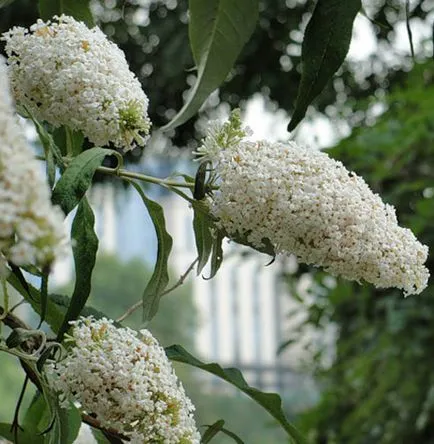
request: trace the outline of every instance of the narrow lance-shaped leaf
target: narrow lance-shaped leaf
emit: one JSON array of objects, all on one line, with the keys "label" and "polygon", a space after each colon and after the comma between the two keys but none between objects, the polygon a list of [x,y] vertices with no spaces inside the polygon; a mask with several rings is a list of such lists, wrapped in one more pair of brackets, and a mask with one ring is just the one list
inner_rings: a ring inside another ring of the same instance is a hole
[{"label": "narrow lance-shaped leaf", "polygon": [[39,433],[45,436],[44,444],[73,444],[77,438],[81,425],[81,414],[71,401],[68,407],[64,408],[60,406],[58,394],[53,391],[46,381],[42,381],[41,385],[43,397],[45,401],[45,408],[43,412],[42,417],[38,425]]},{"label": "narrow lance-shaped leaf", "polygon": [[[28,282],[24,287],[22,280],[14,273],[8,275],[7,281],[15,290],[19,292],[38,314],[41,315],[42,313],[40,292]],[[61,325],[64,315],[64,311],[55,304],[49,297],[47,303],[45,320],[54,331],[58,331]]]},{"label": "narrow lance-shaped leaf", "polygon": [[282,409],[282,401],[279,395],[272,393],[266,393],[249,386],[239,370],[235,368],[223,368],[219,365],[215,363],[206,364],[199,360],[189,353],[180,345],[173,345],[165,349],[168,358],[174,361],[185,363],[203,370],[215,375],[233,385],[246,394],[260,405],[272,415],[280,424],[287,433],[290,438],[297,444],[305,444],[307,442],[297,429],[293,425],[288,422]]},{"label": "narrow lance-shaped leaf", "polygon": [[[207,263],[211,253],[213,245],[212,224],[212,220],[207,214],[202,211],[198,210],[196,205],[193,205],[194,216],[193,221],[193,227],[195,238],[196,247],[198,255],[197,275],[199,275]],[[199,206],[202,202],[195,202]]]},{"label": "narrow lance-shaped leaf", "polygon": [[55,165],[53,153],[50,151],[45,150],[46,172],[48,183],[51,190],[54,186],[56,177],[56,167]]},{"label": "narrow lance-shaped leaf", "polygon": [[[33,398],[31,403],[27,409],[24,416],[23,420],[21,424],[24,430],[30,431],[36,435],[36,434],[40,432],[39,426],[43,417],[45,411],[47,407],[46,402],[42,394],[38,390]],[[43,440],[43,437],[40,438]]]},{"label": "narrow lance-shaped leaf", "polygon": [[200,200],[204,198],[206,195],[206,177],[208,165],[210,163],[209,161],[205,161],[200,164],[197,171],[195,179],[195,184],[193,192],[193,196],[196,200]]},{"label": "narrow lance-shaped leaf", "polygon": [[[47,164],[47,168],[49,175],[49,181],[51,189],[52,187],[50,175],[52,175],[53,164],[54,160],[63,172],[64,166],[64,162],[62,158],[62,154],[60,148],[56,144],[53,137],[46,129],[36,118],[28,108],[25,108],[25,111],[33,122],[39,138],[41,143],[43,146]],[[54,177],[53,182],[54,184]]]},{"label": "narrow lance-shaped leaf", "polygon": [[162,130],[172,129],[184,123],[195,114],[208,96],[225,80],[243,47],[249,39],[255,28],[258,15],[258,0],[189,0],[189,30],[190,44],[197,69],[197,79],[184,105],[177,115]]},{"label": "narrow lance-shaped leaf", "polygon": [[[44,438],[35,434],[19,428],[17,437],[19,443],[44,444]],[[12,430],[12,424],[6,423],[0,423],[0,437],[4,438],[11,442],[15,441],[14,433],[10,430]]]},{"label": "narrow lance-shaped leaf", "polygon": [[77,408],[71,403],[70,404],[68,410],[60,406],[57,400],[57,395],[55,393],[55,400],[52,405],[52,409],[54,410],[55,418],[54,426],[50,431],[48,435],[48,444],[73,444],[77,438],[81,425],[81,416]]},{"label": "narrow lance-shaped leaf", "polygon": [[202,436],[201,444],[207,444],[220,432],[225,434],[231,438],[238,444],[244,444],[241,438],[240,438],[233,432],[223,427],[225,422],[224,420],[217,420],[214,424],[210,425]]},{"label": "narrow lance-shaped leaf", "polygon": [[109,155],[113,155],[115,151],[97,147],[85,151],[73,159],[71,163],[62,175],[53,191],[52,199],[53,203],[61,207],[65,214],[69,214],[70,211],[77,206],[91,185],[93,177],[97,168],[101,165],[105,156]]},{"label": "narrow lance-shaped leaf", "polygon": [[[60,408],[57,395],[49,390],[48,386],[45,383],[42,387],[43,395],[39,394],[34,398],[25,415],[22,427],[33,436],[33,440],[28,442],[34,443],[72,444],[77,437],[81,424],[81,416],[79,412],[71,403],[68,409]],[[46,430],[45,434],[41,433]]]},{"label": "narrow lance-shaped leaf", "polygon": [[69,149],[73,157],[75,157],[81,153],[82,151],[83,144],[84,140],[84,136],[82,132],[80,131],[74,131],[68,128],[65,128],[67,146],[69,146]]},{"label": "narrow lance-shaped leaf", "polygon": [[[46,302],[47,304],[45,322],[50,326],[52,330],[57,332],[60,328],[66,312],[71,302],[71,298],[65,295],[53,294],[49,294]],[[36,288],[29,284],[24,288],[21,280],[13,273],[8,276],[7,281],[15,290],[23,295],[26,300],[32,307],[34,311],[40,315],[42,314],[41,299],[40,292]],[[91,307],[87,306],[82,311],[83,316],[92,316],[100,320],[103,317],[107,317],[107,315]]]},{"label": "narrow lance-shaped leaf", "polygon": [[89,6],[90,0],[39,0],[39,9],[42,20],[49,20],[55,15],[59,15],[65,14],[74,17],[77,21],[82,21],[90,27],[94,26],[94,22],[91,11]]},{"label": "narrow lance-shaped leaf", "polygon": [[223,427],[220,431],[225,434],[231,438],[238,444],[244,444],[244,441],[237,435],[233,432]]},{"label": "narrow lance-shaped leaf", "polygon": [[211,267],[210,276],[206,279],[211,279],[215,276],[221,265],[223,260],[223,254],[222,243],[225,236],[221,230],[216,229],[213,238],[212,252],[211,261]]},{"label": "narrow lance-shaped leaf", "polygon": [[0,0],[0,8],[6,7],[7,6],[16,0]]},{"label": "narrow lance-shaped leaf", "polygon": [[172,238],[166,230],[164,212],[162,207],[157,203],[147,198],[140,185],[132,181],[129,181],[138,192],[147,208],[154,225],[156,232],[158,244],[157,258],[153,273],[143,293],[143,321],[151,320],[157,312],[161,296],[168,284],[169,280],[168,265],[168,261],[173,242]]},{"label": "narrow lance-shaped leaf", "polygon": [[41,307],[40,320],[38,328],[40,328],[40,327],[44,321],[46,316],[48,305],[48,284],[49,274],[50,270],[48,268],[44,268],[41,278],[40,297],[40,305]]},{"label": "narrow lance-shaped leaf", "polygon": [[361,0],[318,0],[311,18],[306,29],[302,45],[302,72],[301,81],[298,91],[294,113],[288,127],[288,131],[292,131],[304,117],[308,107],[314,99],[323,89],[344,61],[350,45],[352,34],[353,23],[357,14],[361,7]]},{"label": "narrow lance-shaped leaf", "polygon": [[110,434],[111,433],[107,431],[101,432],[103,431],[93,428],[91,430],[93,437],[97,444],[124,444],[124,441],[114,435]]},{"label": "narrow lance-shaped leaf", "polygon": [[79,316],[86,303],[91,291],[91,282],[92,272],[95,264],[98,247],[98,238],[95,233],[94,228],[95,218],[92,210],[85,196],[79,204],[71,229],[71,237],[73,241],[73,251],[76,277],[74,289],[69,307],[59,330],[57,338],[60,341],[69,327],[69,321],[74,320]]},{"label": "narrow lance-shaped leaf", "polygon": [[221,431],[226,421],[222,420],[218,420],[213,424],[209,426],[208,427],[204,434],[202,435],[201,444],[208,444],[212,439],[214,437]]}]

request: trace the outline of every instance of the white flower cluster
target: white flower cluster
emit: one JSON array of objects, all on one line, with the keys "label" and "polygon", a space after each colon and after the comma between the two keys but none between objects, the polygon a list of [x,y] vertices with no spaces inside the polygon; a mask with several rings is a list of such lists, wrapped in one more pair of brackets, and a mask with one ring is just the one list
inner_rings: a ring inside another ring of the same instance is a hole
[{"label": "white flower cluster", "polygon": [[132,443],[199,444],[200,438],[193,416],[194,407],[180,384],[163,349],[149,331],[141,330],[139,334],[128,328],[116,328],[111,320],[104,319],[96,320],[90,317],[80,319],[73,323],[73,334],[74,345],[69,351],[66,358],[55,364],[49,364],[46,371],[53,388],[61,393],[62,404],[67,405],[69,399],[78,402],[82,410],[95,416],[102,426],[114,429],[131,439]]},{"label": "white flower cluster", "polygon": [[129,69],[123,52],[113,43],[109,41],[101,30],[97,27],[90,29],[82,22],[78,22],[70,16],[54,17],[52,22],[39,20],[27,30],[21,27],[15,27],[3,34],[9,59],[12,84],[17,103],[27,107],[37,118],[47,121],[56,127],[64,125],[74,130],[79,130],[95,145],[103,146],[111,142],[116,146],[128,150],[134,148],[135,143],[143,146],[150,129],[150,122],[147,116],[148,100],[137,78]]},{"label": "white flower cluster", "polygon": [[4,272],[6,258],[18,266],[31,265],[43,266],[50,264],[65,248],[67,236],[63,222],[64,218],[60,208],[52,206],[49,187],[44,180],[40,166],[26,140],[17,119],[8,85],[7,69],[4,59],[0,56],[0,251],[3,257],[0,261]]},{"label": "white flower cluster", "polygon": [[429,273],[424,264],[427,258],[428,248],[420,243],[409,229],[399,227],[394,207],[383,203],[378,195],[373,193],[363,179],[323,152],[301,147],[292,142],[285,144],[247,141],[242,139],[242,130],[238,115],[233,114],[229,123],[211,129],[198,153],[214,163],[216,172],[220,178],[219,189],[213,196],[211,211],[218,219],[218,224],[231,238],[246,237],[249,243],[258,248],[264,245],[265,240],[269,240],[277,253],[294,253],[301,262],[322,267],[332,274],[356,281],[365,280],[380,288],[395,287],[403,289],[406,294],[418,294],[426,287]]}]

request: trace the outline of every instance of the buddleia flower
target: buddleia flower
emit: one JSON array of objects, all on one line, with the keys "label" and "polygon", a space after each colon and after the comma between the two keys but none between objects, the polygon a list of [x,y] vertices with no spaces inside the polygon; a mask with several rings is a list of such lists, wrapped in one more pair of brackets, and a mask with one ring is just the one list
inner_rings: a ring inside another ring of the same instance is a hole
[{"label": "buddleia flower", "polygon": [[219,188],[213,195],[210,204],[210,211],[217,220],[217,226],[234,239],[242,238],[259,250],[270,243],[275,253],[294,254],[301,262],[321,267],[331,274],[351,280],[369,282],[380,288],[396,287],[404,290],[405,294],[420,293],[427,285],[429,273],[424,264],[427,258],[428,248],[420,243],[409,228],[399,227],[394,207],[383,202],[378,194],[373,193],[363,178],[345,168],[342,163],[329,157],[325,152],[300,146],[293,142],[283,143],[271,143],[265,140],[254,142],[247,140],[248,133],[241,125],[239,114],[234,113],[229,121],[224,124],[212,124],[198,153],[213,164]]},{"label": "buddleia flower", "polygon": [[34,265],[42,267],[51,264],[55,258],[64,252],[67,238],[63,214],[59,207],[52,205],[50,191],[42,172],[41,167],[25,138],[14,109],[12,98],[10,93],[5,61],[0,56],[0,239],[1,267],[4,271],[6,260],[10,261],[19,266]]},{"label": "buddleia flower", "polygon": [[27,108],[37,118],[50,123],[55,127],[63,126],[80,131],[95,145],[102,146],[112,143],[117,147],[129,150],[138,145],[144,145],[151,126],[147,113],[148,99],[135,75],[130,71],[124,53],[97,27],[91,28],[69,16],[62,15],[46,22],[39,19],[29,30],[22,27],[15,27],[3,34],[14,94],[18,104]]},{"label": "buddleia flower", "polygon": [[103,427],[113,429],[130,438],[132,443],[200,444],[200,436],[193,417],[194,407],[177,378],[163,349],[148,330],[142,330],[138,333],[128,328],[117,328],[112,321],[105,318],[99,320],[89,317],[73,322],[72,334],[69,339],[72,345],[63,360],[47,365],[46,374],[48,382],[60,395],[61,405],[66,407],[72,401],[76,403],[82,411],[93,416]]}]

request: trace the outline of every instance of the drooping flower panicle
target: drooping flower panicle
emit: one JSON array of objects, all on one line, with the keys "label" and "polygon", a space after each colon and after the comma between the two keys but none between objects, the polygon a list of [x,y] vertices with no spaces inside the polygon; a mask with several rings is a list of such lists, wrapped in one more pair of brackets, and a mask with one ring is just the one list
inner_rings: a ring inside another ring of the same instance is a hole
[{"label": "drooping flower panicle", "polygon": [[378,195],[373,193],[363,179],[345,168],[342,163],[331,158],[324,152],[302,147],[292,142],[284,144],[263,141],[251,142],[240,136],[241,124],[238,114],[233,114],[228,124],[212,127],[198,152],[214,163],[215,171],[220,178],[219,190],[214,194],[211,205],[211,211],[218,220],[218,225],[231,237],[244,236],[255,248],[263,246],[265,240],[270,241],[276,253],[294,253],[301,262],[322,267],[331,274],[358,281],[365,280],[380,288],[396,287],[404,290],[406,294],[419,293],[426,287],[429,273],[424,264],[427,258],[428,248],[420,243],[409,229],[399,227],[394,208],[384,203]]},{"label": "drooping flower panicle", "polygon": [[128,328],[116,328],[111,321],[106,319],[96,320],[90,317],[73,322],[72,338],[73,344],[65,358],[58,363],[48,365],[46,371],[48,379],[54,389],[61,393],[62,404],[66,406],[70,400],[77,402],[82,410],[92,415],[105,427],[114,429],[131,439],[132,443],[200,444],[200,436],[193,417],[194,407],[179,382],[163,349],[149,331],[141,330],[139,334]]},{"label": "drooping flower panicle", "polygon": [[64,218],[61,209],[51,204],[49,185],[44,180],[41,168],[25,138],[16,116],[10,91],[6,65],[4,59],[0,56],[0,252],[3,257],[1,261],[8,260],[19,266],[30,265],[42,266],[50,264],[65,249],[67,236],[63,222]]},{"label": "drooping flower panicle", "polygon": [[132,149],[136,144],[143,145],[149,132],[150,122],[147,116],[148,100],[137,78],[129,69],[124,54],[114,43],[110,42],[101,30],[96,27],[90,29],[84,24],[71,17],[63,15],[47,22],[40,20],[30,27],[30,31],[21,27],[15,27],[3,34],[6,46],[13,88],[17,103],[28,108],[38,118],[48,122],[56,127],[64,125],[74,130],[79,130],[95,145],[103,146],[111,142],[116,146],[125,150]]}]

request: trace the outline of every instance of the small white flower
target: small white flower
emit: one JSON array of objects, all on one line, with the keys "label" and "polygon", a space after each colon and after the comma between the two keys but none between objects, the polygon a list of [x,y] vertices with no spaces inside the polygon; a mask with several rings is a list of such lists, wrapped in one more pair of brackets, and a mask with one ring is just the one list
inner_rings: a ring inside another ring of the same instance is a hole
[{"label": "small white flower", "polygon": [[18,266],[31,265],[41,266],[48,265],[60,254],[64,251],[67,237],[65,228],[63,223],[64,217],[59,207],[54,207],[51,203],[49,188],[41,173],[40,167],[25,139],[14,111],[4,59],[0,56],[0,252],[4,256],[1,261],[9,260]]},{"label": "small white flower", "polygon": [[47,22],[39,20],[28,30],[21,27],[15,27],[3,34],[10,68],[13,90],[18,104],[28,107],[37,118],[47,121],[56,127],[64,125],[74,130],[80,130],[93,144],[103,146],[111,142],[116,146],[128,150],[134,148],[135,144],[144,145],[151,125],[147,115],[148,100],[137,78],[129,69],[124,54],[114,43],[110,42],[99,28],[88,29],[85,24],[71,17],[63,15]]},{"label": "small white flower", "polygon": [[219,189],[212,198],[211,211],[218,220],[218,224],[231,238],[246,237],[248,242],[259,249],[267,239],[272,245],[276,253],[295,254],[301,262],[322,267],[333,275],[339,275],[350,280],[365,280],[380,288],[396,287],[404,290],[405,294],[419,294],[427,285],[429,273],[424,264],[427,258],[428,248],[420,243],[409,229],[399,227],[394,208],[390,205],[384,204],[379,196],[373,193],[363,179],[323,152],[301,147],[292,142],[282,144],[263,141],[254,143],[244,140],[239,115],[233,114],[228,124],[212,127],[198,153],[214,163],[215,170],[220,179]]},{"label": "small white flower", "polygon": [[79,403],[82,410],[95,416],[102,426],[114,429],[138,443],[199,444],[200,436],[193,417],[194,407],[177,378],[163,349],[149,331],[141,330],[139,334],[128,328],[116,328],[111,320],[104,319],[96,320],[91,317],[81,319],[73,323],[72,335],[74,342],[65,359],[55,364],[49,364],[46,368],[47,377],[54,389],[60,392],[65,405],[71,400]]}]

